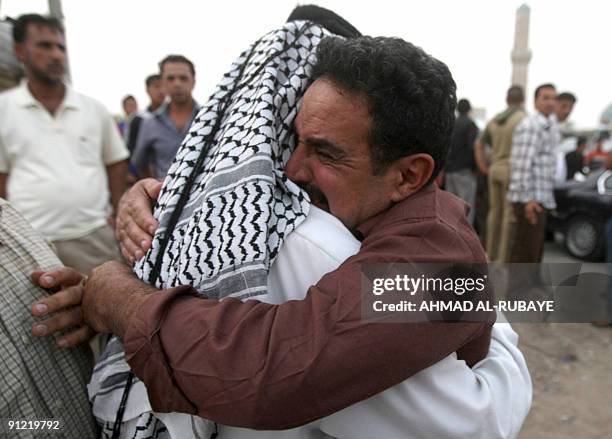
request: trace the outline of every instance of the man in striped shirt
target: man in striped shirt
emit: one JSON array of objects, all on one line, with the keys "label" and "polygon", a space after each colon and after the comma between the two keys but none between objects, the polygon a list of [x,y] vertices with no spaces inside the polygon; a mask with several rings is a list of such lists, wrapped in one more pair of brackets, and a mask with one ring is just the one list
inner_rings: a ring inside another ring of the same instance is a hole
[{"label": "man in striped shirt", "polygon": [[555,151],[560,141],[559,129],[552,116],[555,107],[556,89],[552,84],[543,84],[535,89],[535,113],[525,118],[514,131],[511,153],[511,171],[509,188],[507,198],[512,204],[517,223],[513,243],[511,247],[509,262],[538,263],[542,258],[547,211],[556,207],[553,190],[556,164]]}]

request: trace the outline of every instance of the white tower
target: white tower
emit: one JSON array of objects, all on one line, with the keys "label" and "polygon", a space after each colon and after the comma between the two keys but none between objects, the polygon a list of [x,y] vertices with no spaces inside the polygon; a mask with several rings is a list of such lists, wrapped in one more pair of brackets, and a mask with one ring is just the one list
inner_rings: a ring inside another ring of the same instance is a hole
[{"label": "white tower", "polygon": [[528,46],[530,8],[524,3],[517,11],[516,15],[515,30],[515,36],[514,47],[511,54],[511,58],[513,67],[512,72],[512,85],[521,85],[526,92],[527,89],[527,81],[528,65],[531,59],[532,53]]}]

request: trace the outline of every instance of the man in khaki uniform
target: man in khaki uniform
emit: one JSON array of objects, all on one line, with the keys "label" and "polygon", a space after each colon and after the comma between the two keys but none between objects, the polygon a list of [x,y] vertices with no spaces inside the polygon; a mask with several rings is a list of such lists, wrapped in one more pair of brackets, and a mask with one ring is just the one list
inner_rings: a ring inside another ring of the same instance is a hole
[{"label": "man in khaki uniform", "polygon": [[[510,175],[510,156],[514,129],[526,115],[523,108],[524,100],[524,90],[519,86],[513,86],[508,89],[506,100],[508,107],[491,120],[475,144],[476,162],[481,172],[488,174],[489,190],[489,209],[487,217],[486,249],[490,262],[507,262],[512,226],[514,222],[511,203],[506,200],[506,193],[508,188]],[[485,159],[485,145],[491,145],[490,165]]]}]

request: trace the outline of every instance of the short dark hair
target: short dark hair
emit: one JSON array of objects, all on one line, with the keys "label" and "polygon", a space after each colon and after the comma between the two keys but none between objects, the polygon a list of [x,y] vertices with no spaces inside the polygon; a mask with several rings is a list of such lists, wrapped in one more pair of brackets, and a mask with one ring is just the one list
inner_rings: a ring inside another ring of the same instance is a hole
[{"label": "short dark hair", "polygon": [[410,43],[398,38],[364,37],[352,39],[330,37],[323,39],[317,49],[317,61],[313,69],[313,80],[323,77],[332,81],[335,85],[348,91],[364,94],[367,98],[372,122],[370,141],[373,172],[378,175],[399,158],[418,153],[427,153],[435,160],[435,166],[430,182],[434,180],[444,164],[455,119],[456,95],[456,85],[447,66]]},{"label": "short dark hair", "polygon": [[125,104],[128,100],[132,100],[136,101],[135,97],[133,95],[129,94],[122,99],[122,105],[126,105]]},{"label": "short dark hair", "polygon": [[163,66],[167,63],[182,63],[187,64],[193,76],[195,77],[195,68],[193,63],[189,59],[182,55],[172,54],[167,56],[159,62],[160,76],[163,71]]},{"label": "short dark hair", "polygon": [[471,105],[468,99],[460,99],[457,104],[457,110],[459,114],[464,115],[468,114],[471,110]]},{"label": "short dark hair", "polygon": [[584,136],[578,136],[576,142],[576,146],[577,148],[587,143],[587,138]]},{"label": "short dark hair", "polygon": [[14,21],[12,31],[13,41],[16,43],[22,43],[26,40],[27,32],[27,28],[29,24],[36,24],[53,29],[64,35],[64,29],[62,24],[56,17],[48,16],[44,16],[37,14],[25,14],[20,16]]},{"label": "short dark hair", "polygon": [[161,80],[161,75],[159,74],[152,74],[148,76],[147,76],[145,80],[146,87],[150,87],[154,82]]},{"label": "short dark hair", "polygon": [[524,91],[522,87],[518,85],[513,85],[508,89],[506,97],[506,101],[508,105],[519,105],[524,103],[525,97]]},{"label": "short dark hair", "polygon": [[546,89],[551,89],[556,90],[556,87],[551,83],[545,83],[540,85],[535,89],[534,98],[537,99],[539,94],[541,90]]},{"label": "short dark hair", "polygon": [[574,94],[573,94],[569,92],[562,92],[557,95],[556,98],[557,101],[569,101],[573,103],[575,103],[577,100]]}]

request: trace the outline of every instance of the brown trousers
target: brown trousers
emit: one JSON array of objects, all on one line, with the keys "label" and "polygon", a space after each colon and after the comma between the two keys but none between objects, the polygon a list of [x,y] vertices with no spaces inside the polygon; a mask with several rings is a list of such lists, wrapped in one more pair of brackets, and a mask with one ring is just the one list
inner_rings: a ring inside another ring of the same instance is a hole
[{"label": "brown trousers", "polygon": [[538,263],[542,261],[543,252],[546,229],[547,210],[545,208],[538,216],[538,221],[536,225],[532,225],[524,215],[524,203],[513,203],[512,206],[516,222],[514,229],[514,236],[511,240],[512,244],[508,262],[515,263]]}]

